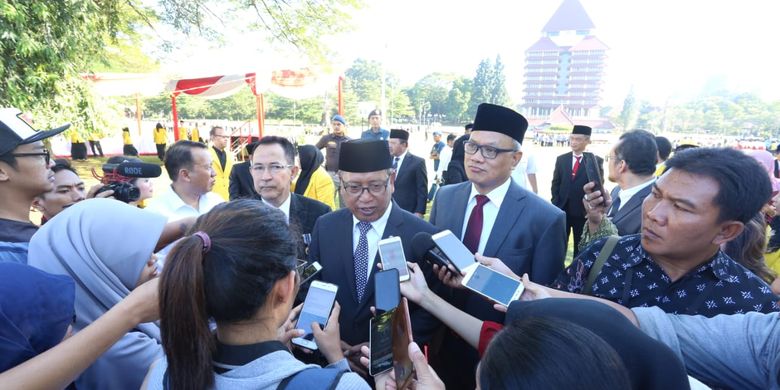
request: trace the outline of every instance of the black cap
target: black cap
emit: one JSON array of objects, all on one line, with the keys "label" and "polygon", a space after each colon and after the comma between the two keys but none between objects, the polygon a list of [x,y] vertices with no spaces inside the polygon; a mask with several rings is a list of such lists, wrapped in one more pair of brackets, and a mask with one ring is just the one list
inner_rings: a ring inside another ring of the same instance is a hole
[{"label": "black cap", "polygon": [[571,134],[579,134],[589,136],[593,133],[591,127],[586,126],[582,125],[574,125],[573,129]]},{"label": "black cap", "polygon": [[394,138],[408,141],[409,137],[409,133],[405,130],[401,129],[391,129],[389,138]]},{"label": "black cap", "polygon": [[369,118],[372,116],[382,116],[382,111],[379,109],[374,109],[369,113],[368,118]]},{"label": "black cap", "polygon": [[16,108],[0,108],[0,155],[13,151],[17,146],[31,143],[51,137],[69,128],[71,124],[66,124],[54,129],[39,131],[34,128],[22,118],[22,114],[20,110]]},{"label": "black cap", "polygon": [[360,139],[358,140],[351,140],[341,144],[339,156],[338,169],[342,171],[357,173],[375,172],[392,168],[391,157],[389,150],[388,142],[383,140],[372,140]]},{"label": "black cap", "polygon": [[514,139],[522,144],[525,133],[528,127],[528,122],[522,115],[511,109],[502,106],[486,103],[482,103],[478,107],[474,123],[473,131],[490,131],[504,134]]},{"label": "black cap", "polygon": [[473,123],[469,123],[464,126],[464,129],[468,131],[473,129],[474,125]]}]

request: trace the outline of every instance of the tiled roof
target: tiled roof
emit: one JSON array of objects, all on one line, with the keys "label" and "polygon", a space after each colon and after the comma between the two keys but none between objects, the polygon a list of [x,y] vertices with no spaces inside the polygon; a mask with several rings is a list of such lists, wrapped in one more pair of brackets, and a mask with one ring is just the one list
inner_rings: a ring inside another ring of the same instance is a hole
[{"label": "tiled roof", "polygon": [[594,36],[588,36],[581,41],[577,44],[571,47],[570,51],[600,50],[607,50],[610,48],[597,38]]},{"label": "tiled roof", "polygon": [[534,43],[531,47],[526,50],[530,52],[533,51],[558,51],[559,47],[549,38],[545,37],[541,37],[536,43]]}]

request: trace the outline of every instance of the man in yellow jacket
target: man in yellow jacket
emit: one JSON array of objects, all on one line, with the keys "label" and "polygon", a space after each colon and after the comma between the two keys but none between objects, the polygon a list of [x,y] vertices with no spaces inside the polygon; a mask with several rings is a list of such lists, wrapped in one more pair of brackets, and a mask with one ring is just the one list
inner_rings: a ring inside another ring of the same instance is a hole
[{"label": "man in yellow jacket", "polygon": [[156,146],[157,156],[162,162],[164,159],[167,142],[167,130],[161,123],[157,123],[154,130],[153,135],[154,142]]},{"label": "man in yellow jacket", "polygon": [[212,191],[221,196],[225,201],[229,200],[229,179],[233,164],[233,157],[228,149],[230,137],[222,127],[216,126],[211,129],[209,133],[212,146],[209,150],[212,158],[212,168],[216,173],[214,185]]}]

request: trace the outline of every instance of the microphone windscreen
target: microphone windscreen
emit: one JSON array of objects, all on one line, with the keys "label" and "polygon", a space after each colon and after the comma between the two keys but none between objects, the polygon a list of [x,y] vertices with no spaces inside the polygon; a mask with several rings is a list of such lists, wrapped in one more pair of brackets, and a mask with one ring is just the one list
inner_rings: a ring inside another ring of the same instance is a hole
[{"label": "microphone windscreen", "polygon": [[126,177],[135,177],[146,178],[159,177],[162,171],[160,165],[140,162],[122,162],[117,168],[117,173]]},{"label": "microphone windscreen", "polygon": [[432,239],[432,234],[425,232],[417,232],[413,237],[411,241],[411,249],[413,257],[415,260],[424,258],[429,250],[435,247],[435,244]]}]

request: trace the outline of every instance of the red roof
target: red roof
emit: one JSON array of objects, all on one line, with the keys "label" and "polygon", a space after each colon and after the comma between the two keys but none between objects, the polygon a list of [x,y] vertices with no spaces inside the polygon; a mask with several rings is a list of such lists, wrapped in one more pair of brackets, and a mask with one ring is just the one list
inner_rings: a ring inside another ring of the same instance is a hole
[{"label": "red roof", "polygon": [[528,51],[558,51],[559,47],[549,38],[545,37],[541,37],[536,43],[534,43],[531,47],[526,50]]},{"label": "red roof", "polygon": [[541,32],[553,32],[571,30],[589,30],[594,28],[595,26],[587,14],[581,3],[577,0],[564,0],[554,14],[543,28]]},{"label": "red roof", "polygon": [[588,36],[581,41],[569,50],[573,52],[575,51],[598,50],[608,50],[609,48],[604,43],[594,36]]}]

